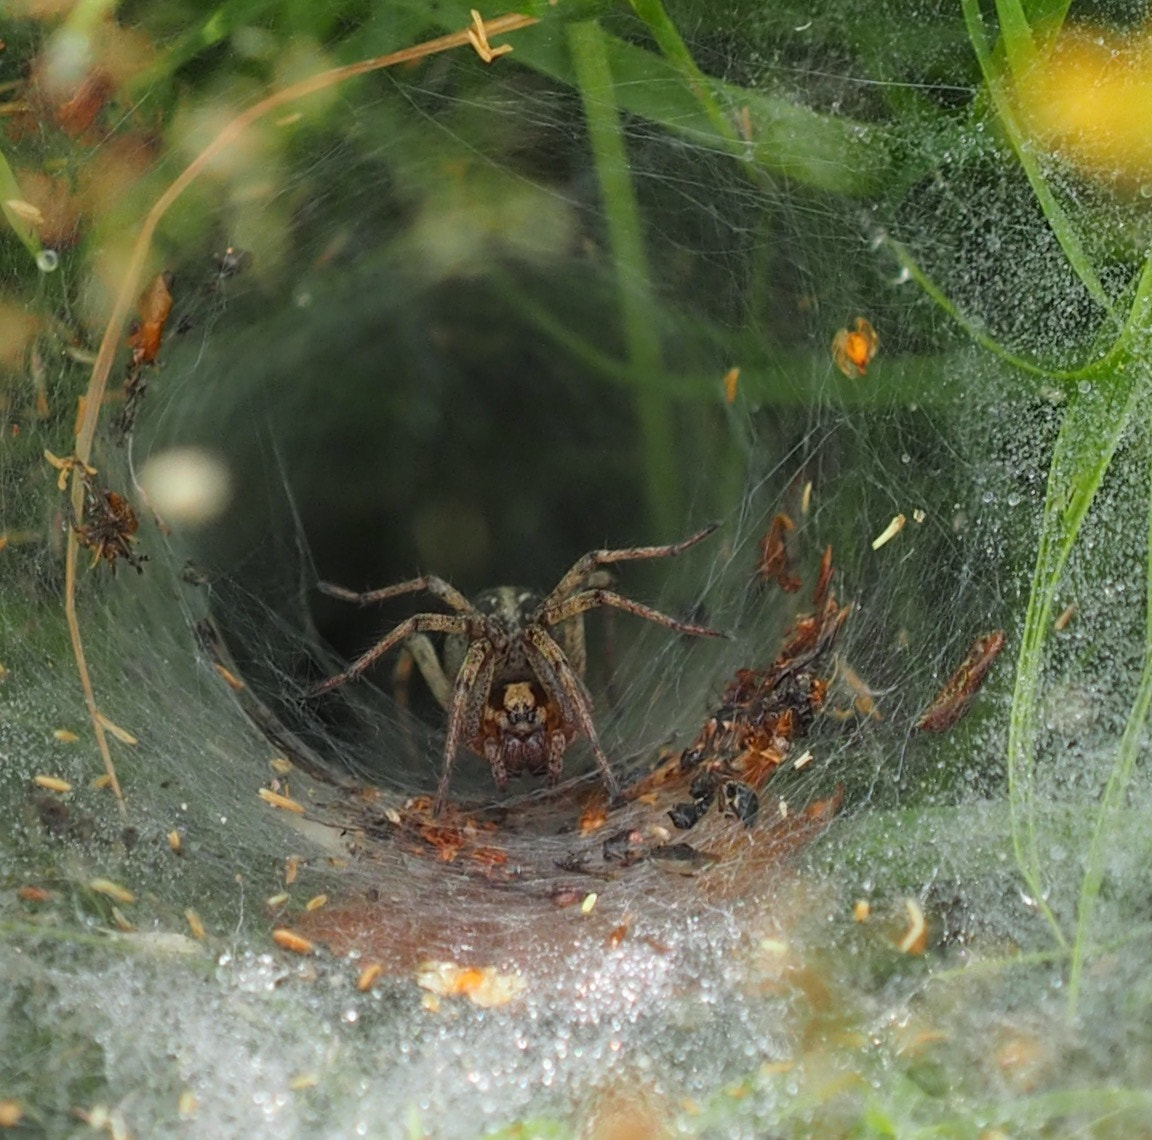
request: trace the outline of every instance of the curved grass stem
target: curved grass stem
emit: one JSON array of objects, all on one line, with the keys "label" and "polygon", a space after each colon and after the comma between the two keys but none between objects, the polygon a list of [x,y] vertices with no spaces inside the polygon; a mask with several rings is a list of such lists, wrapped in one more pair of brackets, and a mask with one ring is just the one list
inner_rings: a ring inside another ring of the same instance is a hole
[{"label": "curved grass stem", "polygon": [[[1061,947],[1068,942],[1049,904],[1039,844],[1035,776],[1043,666],[1052,625],[1055,596],[1086,517],[1119,444],[1152,385],[1140,358],[1152,311],[1152,255],[1145,263],[1123,331],[1104,360],[1082,370],[1079,378],[1092,386],[1087,392],[1073,399],[1062,423],[1050,467],[1046,500],[1020,650],[1009,730],[1007,762],[1014,851],[1018,867]],[[1147,686],[1152,685],[1151,639],[1137,699],[1122,741],[1113,774],[1117,797],[1130,773],[1137,736],[1146,714]],[[1094,840],[1084,883],[1076,936],[1083,964],[1086,925],[1098,890],[1102,847]],[[1103,826],[1114,802],[1107,798],[1100,808],[1099,826]]]},{"label": "curved grass stem", "polygon": [[[472,27],[387,55],[328,70],[288,86],[260,100],[231,120],[166,189],[146,215],[133,247],[107,322],[85,396],[84,409],[77,432],[75,455],[84,465],[89,461],[100,414],[116,354],[122,342],[124,329],[135,302],[157,227],[174,204],[222,151],[239,139],[248,128],[278,108],[361,75],[475,43]],[[74,539],[66,547],[66,620],[84,696],[107,775],[123,809],[122,793],[99,714],[76,609],[77,558],[78,544]],[[534,16],[509,15],[483,23],[487,37],[499,36],[539,22]],[[84,486],[79,467],[72,479],[71,496],[75,515],[82,518]]]}]

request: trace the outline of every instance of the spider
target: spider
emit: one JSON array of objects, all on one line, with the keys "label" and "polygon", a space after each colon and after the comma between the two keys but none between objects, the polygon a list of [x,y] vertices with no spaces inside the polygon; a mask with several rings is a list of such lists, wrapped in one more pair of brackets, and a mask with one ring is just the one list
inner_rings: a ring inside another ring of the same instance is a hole
[{"label": "spider", "polygon": [[[597,584],[597,569],[607,564],[674,556],[702,541],[716,529],[716,523],[676,544],[588,552],[576,561],[546,597],[517,587],[501,587],[484,592],[471,601],[445,581],[431,574],[361,594],[324,582],[319,590],[333,597],[363,605],[425,590],[454,611],[450,613],[419,613],[403,621],[346,669],[311,690],[314,696],[357,678],[392,648],[402,643],[448,717],[443,767],[432,814],[439,815],[446,804],[451,771],[461,743],[489,762],[498,788],[505,790],[510,773],[546,774],[551,785],[558,783],[567,749],[581,734],[588,739],[609,792],[616,795],[619,786],[597,736],[588,692],[584,684],[585,654],[583,614],[593,608],[614,607],[682,633],[712,637],[723,636],[708,627],[682,622]],[[427,635],[446,634],[443,665]]]},{"label": "spider", "polygon": [[138,554],[133,547],[139,525],[137,515],[128,501],[116,491],[98,489],[86,476],[85,489],[84,518],[92,521],[82,523],[76,519],[70,503],[68,507],[72,528],[79,544],[93,551],[92,567],[103,561],[108,563],[114,575],[118,558],[122,557],[139,573],[143,573],[142,563],[147,560],[147,555]]}]

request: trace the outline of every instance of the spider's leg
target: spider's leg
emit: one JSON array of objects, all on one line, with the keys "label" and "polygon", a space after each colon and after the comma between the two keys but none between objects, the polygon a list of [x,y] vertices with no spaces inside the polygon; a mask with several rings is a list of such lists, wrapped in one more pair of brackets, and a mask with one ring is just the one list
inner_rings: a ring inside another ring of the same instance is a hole
[{"label": "spider's leg", "polygon": [[582,681],[568,662],[559,646],[541,626],[528,625],[523,632],[524,644],[532,667],[560,705],[566,719],[571,717],[580,731],[589,741],[610,794],[614,796],[619,792],[619,785],[599,741],[592,715],[589,697]]},{"label": "spider's leg", "polygon": [[361,605],[365,605],[420,591],[425,591],[445,602],[449,607],[461,613],[468,613],[472,608],[467,598],[444,580],[435,576],[427,575],[390,586],[362,593],[355,592],[334,584],[322,581],[317,583],[317,588],[325,595]]},{"label": "spider's leg", "polygon": [[550,786],[554,786],[559,783],[563,768],[563,760],[567,745],[567,740],[563,732],[555,729],[550,735],[547,768],[548,781]]},{"label": "spider's leg", "polygon": [[542,607],[539,620],[542,624],[549,627],[568,621],[594,608],[609,607],[622,610],[680,632],[699,636],[722,637],[726,635],[709,627],[682,622],[643,604],[624,597],[610,590],[596,588],[584,590],[558,601],[547,603]]},{"label": "spider's leg", "polygon": [[397,656],[392,678],[393,684],[393,695],[399,710],[406,751],[411,761],[415,763],[417,759],[416,743],[412,731],[409,692],[409,685],[415,661],[405,645]]},{"label": "spider's leg", "polygon": [[450,709],[452,700],[452,682],[446,674],[434,647],[428,637],[423,634],[416,634],[405,643],[404,652],[415,663],[437,702],[446,711]]},{"label": "spider's leg", "polygon": [[[585,677],[587,660],[585,626],[581,615],[568,621],[563,622],[552,636],[560,645],[569,663],[578,676]],[[613,576],[609,571],[601,569],[592,572],[588,577],[586,585],[590,587],[607,587],[612,585],[614,581]],[[614,629],[609,621],[605,628],[606,652],[609,668],[609,689],[611,690],[611,672],[614,661]]]},{"label": "spider's leg", "polygon": [[402,622],[345,670],[314,687],[307,695],[314,696],[327,691],[358,677],[383,655],[396,645],[420,633],[435,632],[468,636],[474,627],[474,620],[464,615],[418,614]]},{"label": "spider's leg", "polygon": [[543,604],[545,608],[566,597],[581,586],[596,567],[626,561],[650,559],[674,556],[702,541],[716,530],[719,524],[713,524],[680,542],[659,546],[637,547],[614,550],[596,550],[583,555],[566,573],[555,588],[548,596]]},{"label": "spider's leg", "polygon": [[493,660],[493,646],[486,637],[477,637],[470,645],[455,681],[444,751],[444,766],[432,812],[434,816],[440,815],[447,802],[451,772],[457,752],[464,737],[471,736],[491,680]]},{"label": "spider's leg", "polygon": [[484,741],[484,756],[492,770],[494,779],[499,789],[503,791],[507,788],[508,780],[508,774],[505,759],[498,743],[495,739],[489,738]]}]

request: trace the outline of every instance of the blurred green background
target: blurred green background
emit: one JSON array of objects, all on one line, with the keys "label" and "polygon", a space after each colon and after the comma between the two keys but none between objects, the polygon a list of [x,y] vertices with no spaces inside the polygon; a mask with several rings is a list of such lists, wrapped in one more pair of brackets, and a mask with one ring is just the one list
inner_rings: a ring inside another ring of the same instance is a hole
[{"label": "blurred green background", "polygon": [[[254,801],[268,754],[199,654],[188,626],[211,616],[257,695],[323,754],[338,736],[380,783],[397,782],[392,713],[369,696],[328,722],[301,709],[300,690],[411,609],[365,614],[314,595],[317,577],[362,590],[432,571],[470,592],[504,581],[546,587],[585,549],[674,540],[713,519],[724,524],[713,551],[627,573],[628,592],[713,618],[735,636],[709,657],[661,658],[655,636],[635,643],[612,739],[654,748],[663,730],[697,725],[736,666],[767,667],[789,614],[786,599],[750,592],[758,541],[779,509],[798,520],[794,556],[808,574],[831,542],[842,596],[856,604],[841,659],[873,689],[881,714],[817,727],[828,762],[796,794],[848,788],[847,814],[806,856],[790,936],[799,948],[783,1019],[791,1065],[757,1056],[689,1081],[691,1046],[666,1061],[645,1135],[1138,1135],[1149,1128],[1146,712],[1152,695],[1148,594],[1149,161],[1140,132],[1152,88],[1143,6],[1039,0],[787,3],[534,3],[491,62],[467,44],[326,85],[254,118],[141,233],[150,210],[237,116],[296,82],[477,25],[466,5],[446,2],[16,3],[0,19],[0,394],[5,416],[0,458],[1,941],[13,991],[0,1010],[0,1102],[24,1131],[72,1135],[75,1108],[116,1107],[111,1134],[228,1129],[230,1096],[211,1043],[230,990],[272,992],[283,980],[265,960],[268,924],[232,892],[241,867],[256,894],[278,890],[282,859],[300,843]],[[238,1134],[336,1134],[371,1105],[370,1135],[608,1135],[587,1107],[587,1074],[477,1109],[464,1082],[430,1105],[412,1082],[379,1086],[373,1057],[419,1035],[409,993],[389,991],[378,1036],[320,1064],[313,1039],[341,1011],[292,999],[249,1015],[276,1114],[232,1119]],[[64,621],[67,502],[43,453],[73,453],[78,410],[105,334],[116,353],[90,463],[137,507],[145,574],[80,563],[76,601],[101,710],[143,741],[113,746],[130,807],[127,829],[107,792],[85,787],[100,770]],[[136,479],[153,458],[193,445],[228,473],[230,501],[210,522],[158,526]],[[139,882],[139,927],[171,932],[193,898],[219,939],[196,965],[123,950],[97,871]],[[131,328],[105,330],[117,296],[135,301],[156,273],[171,273],[172,310],[130,433],[119,432]],[[969,719],[939,741],[910,727],[978,635],[999,627],[1009,645]],[[156,1003],[188,1026],[186,1058],[154,1067],[116,1045]],[[925,958],[897,954],[887,933],[845,921],[858,896],[899,927],[906,897],[924,906],[932,936]],[[730,1019],[769,1017],[775,976],[760,958],[722,1004]],[[879,355],[859,377],[837,366],[832,339],[861,315],[879,331]],[[765,905],[758,882],[723,917],[761,948]],[[164,837],[176,822],[200,835],[199,856],[174,866]],[[30,781],[63,772],[79,789],[62,814]],[[684,1031],[676,999],[648,1011],[657,1028]],[[297,1095],[294,1073],[325,1071],[322,1092]],[[898,513],[907,528],[879,551],[871,543]],[[42,910],[16,892],[39,883],[54,894]]]}]

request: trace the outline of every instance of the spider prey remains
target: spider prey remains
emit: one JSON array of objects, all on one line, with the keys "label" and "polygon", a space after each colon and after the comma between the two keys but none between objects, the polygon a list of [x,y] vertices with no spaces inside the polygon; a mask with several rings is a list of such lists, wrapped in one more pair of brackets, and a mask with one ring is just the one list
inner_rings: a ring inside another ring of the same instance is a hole
[{"label": "spider prey remains", "polygon": [[[682,622],[603,587],[595,571],[606,564],[674,556],[698,543],[717,529],[715,524],[676,544],[589,552],[575,562],[547,597],[514,586],[488,590],[471,602],[443,579],[429,575],[361,594],[323,582],[318,587],[327,595],[363,605],[425,590],[449,607],[453,613],[418,613],[398,625],[344,671],[315,687],[314,695],[358,677],[399,643],[419,668],[432,693],[449,715],[442,773],[433,810],[438,815],[445,806],[453,763],[461,743],[488,761],[501,791],[512,773],[546,774],[552,785],[559,780],[567,747],[581,734],[588,739],[608,789],[614,794],[618,785],[597,736],[588,692],[584,684],[585,652],[583,613],[602,606],[620,609],[682,633],[708,637],[722,636],[711,628]],[[443,665],[427,635],[446,634]]]}]

